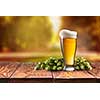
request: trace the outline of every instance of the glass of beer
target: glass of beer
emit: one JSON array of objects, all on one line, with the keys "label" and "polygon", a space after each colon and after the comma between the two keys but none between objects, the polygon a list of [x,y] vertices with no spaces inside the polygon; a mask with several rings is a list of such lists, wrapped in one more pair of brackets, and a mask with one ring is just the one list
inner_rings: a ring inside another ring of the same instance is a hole
[{"label": "glass of beer", "polygon": [[77,32],[64,29],[62,31],[61,29],[59,36],[60,34],[60,41],[61,49],[64,60],[64,70],[69,71],[73,71],[74,69],[74,60],[76,52],[77,42]]}]

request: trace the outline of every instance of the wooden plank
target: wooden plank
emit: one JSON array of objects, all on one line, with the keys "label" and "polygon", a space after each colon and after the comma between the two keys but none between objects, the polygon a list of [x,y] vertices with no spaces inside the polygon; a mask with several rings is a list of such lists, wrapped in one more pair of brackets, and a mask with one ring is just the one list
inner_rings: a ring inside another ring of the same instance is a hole
[{"label": "wooden plank", "polygon": [[93,69],[93,70],[86,72],[88,71],[81,71],[67,72],[65,71],[53,72],[42,70],[34,70],[34,68],[35,64],[31,62],[22,63],[16,62],[0,62],[0,80],[1,78],[2,82],[4,82],[7,80],[2,80],[8,78],[7,81],[7,82],[47,82],[45,83],[50,82],[96,82],[96,78],[99,79],[100,79],[100,62],[96,62],[92,63]]},{"label": "wooden plank", "polygon": [[19,65],[19,63],[17,62],[0,62],[0,78],[10,78],[11,74],[12,75]]},{"label": "wooden plank", "polygon": [[73,79],[78,78],[95,78],[86,71],[76,71],[70,72],[64,71],[60,71],[58,72],[53,72],[53,77],[57,79],[57,78],[60,79],[72,79],[75,78]]},{"label": "wooden plank", "polygon": [[59,72],[53,72],[54,82],[59,83],[85,83],[83,82],[88,83],[90,83],[93,82],[91,83],[96,82],[96,78],[90,74],[86,71],[75,71],[71,72],[61,71]]},{"label": "wooden plank", "polygon": [[91,64],[93,68],[92,70],[88,71],[89,73],[98,79],[100,79],[100,62],[92,62]]},{"label": "wooden plank", "polygon": [[37,79],[44,78],[52,78],[52,73],[48,71],[42,70],[34,70],[34,65],[35,67],[34,63],[29,63],[25,62],[27,63],[22,63],[20,67],[19,67],[17,71],[16,69],[16,72],[10,77],[13,78],[36,78],[34,79],[39,78]]}]

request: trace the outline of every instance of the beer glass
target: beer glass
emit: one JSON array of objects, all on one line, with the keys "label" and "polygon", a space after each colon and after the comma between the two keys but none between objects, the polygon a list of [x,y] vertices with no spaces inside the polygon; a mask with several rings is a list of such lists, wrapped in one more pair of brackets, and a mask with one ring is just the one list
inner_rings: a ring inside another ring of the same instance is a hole
[{"label": "beer glass", "polygon": [[62,31],[61,29],[59,36],[60,34],[60,41],[61,49],[64,60],[64,70],[69,71],[73,71],[74,69],[74,60],[76,52],[77,40],[77,32],[64,29]]}]

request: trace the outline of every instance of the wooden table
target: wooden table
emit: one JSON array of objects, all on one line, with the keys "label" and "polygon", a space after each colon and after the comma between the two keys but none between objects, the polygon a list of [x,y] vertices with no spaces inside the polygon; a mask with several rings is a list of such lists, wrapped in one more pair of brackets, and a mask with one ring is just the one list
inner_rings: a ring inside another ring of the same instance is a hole
[{"label": "wooden table", "polygon": [[62,83],[60,82],[65,83],[63,82],[70,83],[83,83],[81,82],[90,83],[90,82],[95,83],[100,82],[100,62],[93,62],[91,63],[93,67],[93,70],[89,71],[76,71],[70,72],[60,71],[54,72],[42,70],[34,70],[34,68],[35,64],[32,62],[0,62],[0,83],[4,82],[5,83],[26,83],[30,82],[29,83],[33,82],[38,83]]}]

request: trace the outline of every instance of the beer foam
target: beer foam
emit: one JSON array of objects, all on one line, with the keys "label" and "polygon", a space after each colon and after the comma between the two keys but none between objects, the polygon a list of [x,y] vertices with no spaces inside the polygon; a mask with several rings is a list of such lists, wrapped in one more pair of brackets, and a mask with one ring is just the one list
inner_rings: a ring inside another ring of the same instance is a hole
[{"label": "beer foam", "polygon": [[62,29],[64,30],[61,30],[59,35],[60,35],[61,38],[75,38],[76,40],[77,36],[77,32],[75,31],[71,31],[66,29]]}]

